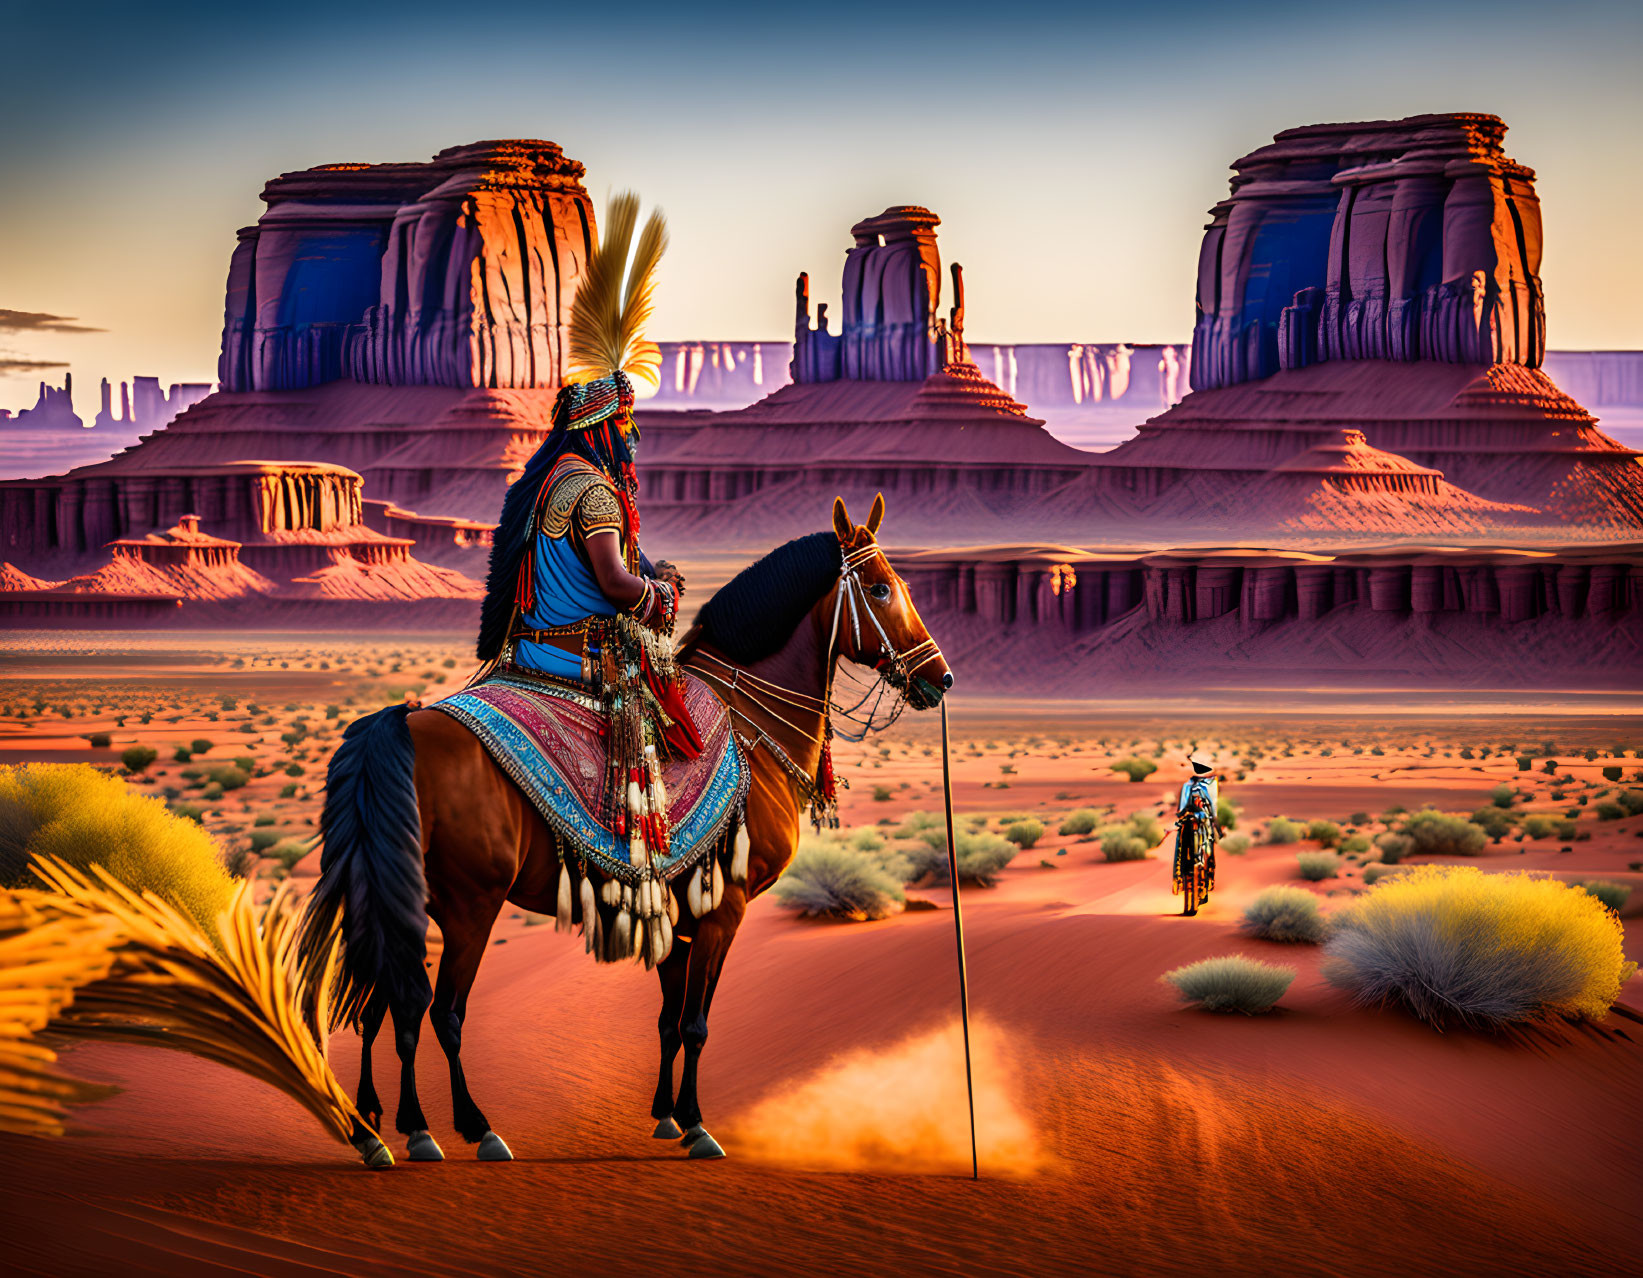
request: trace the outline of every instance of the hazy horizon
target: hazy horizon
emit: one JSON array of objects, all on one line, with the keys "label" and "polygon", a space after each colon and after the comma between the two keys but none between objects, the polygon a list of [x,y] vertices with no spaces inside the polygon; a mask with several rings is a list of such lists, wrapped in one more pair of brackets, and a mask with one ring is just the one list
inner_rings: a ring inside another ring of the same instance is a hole
[{"label": "hazy horizon", "polygon": [[1508,122],[1507,153],[1536,170],[1544,209],[1549,346],[1559,350],[1643,348],[1643,250],[1633,229],[1643,145],[1623,121],[1643,117],[1643,9],[1599,0],[1547,9],[1528,4],[1386,5],[1323,15],[1300,3],[1265,4],[1256,15],[1197,1],[1162,10],[1025,3],[1008,16],[963,3],[930,13],[882,15],[849,3],[794,16],[743,5],[696,13],[636,3],[611,24],[578,10],[500,3],[478,15],[420,3],[340,8],[295,0],[277,12],[173,4],[144,12],[95,3],[64,14],[6,3],[9,95],[0,115],[0,310],[72,318],[72,326],[19,319],[0,327],[0,408],[29,407],[36,382],[75,373],[81,416],[95,413],[97,380],[214,381],[224,282],[236,229],[257,220],[263,183],[280,172],[338,161],[416,160],[481,137],[548,137],[588,166],[586,185],[602,210],[608,192],[629,186],[668,211],[674,244],[663,266],[654,337],[783,340],[791,335],[793,277],[808,269],[815,300],[834,301],[850,223],[893,203],[923,203],[940,215],[942,258],[965,264],[970,332],[983,341],[1185,341],[1191,337],[1193,273],[1206,210],[1226,194],[1229,163],[1293,125],[1452,110],[1492,111]]}]

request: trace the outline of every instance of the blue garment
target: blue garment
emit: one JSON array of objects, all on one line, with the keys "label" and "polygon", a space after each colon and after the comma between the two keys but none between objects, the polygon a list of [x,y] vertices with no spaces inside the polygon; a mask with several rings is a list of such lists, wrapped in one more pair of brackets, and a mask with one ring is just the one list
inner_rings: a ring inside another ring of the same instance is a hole
[{"label": "blue garment", "polygon": [[1218,786],[1216,778],[1212,776],[1193,776],[1184,783],[1181,790],[1177,811],[1178,815],[1187,812],[1195,788],[1204,799],[1211,817],[1216,815],[1218,804]]},{"label": "blue garment", "polygon": [[[535,537],[534,568],[535,607],[521,618],[524,626],[538,630],[573,624],[591,616],[612,617],[619,611],[603,594],[591,569],[576,552],[570,534],[556,539],[539,532]],[[581,657],[548,645],[521,640],[516,645],[515,660],[518,665],[572,680],[581,680]]]}]

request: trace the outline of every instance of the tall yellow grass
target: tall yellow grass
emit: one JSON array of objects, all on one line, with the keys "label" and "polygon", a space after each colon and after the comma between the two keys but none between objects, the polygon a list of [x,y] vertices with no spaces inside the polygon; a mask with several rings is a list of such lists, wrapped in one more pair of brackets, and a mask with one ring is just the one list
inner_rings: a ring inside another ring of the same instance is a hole
[{"label": "tall yellow grass", "polygon": [[[55,859],[36,858],[31,867],[46,888],[0,890],[0,916],[10,933],[0,932],[0,982],[9,1033],[0,1038],[0,1075],[17,1093],[13,1104],[0,1095],[0,1130],[44,1132],[61,1129],[62,1106],[84,1097],[73,1092],[30,1036],[45,1023],[53,1033],[76,1039],[131,1042],[168,1047],[224,1064],[276,1087],[299,1102],[338,1140],[346,1142],[359,1114],[329,1067],[322,1027],[327,1021],[325,998],[336,963],[336,947],[319,973],[313,1018],[305,1019],[294,950],[301,916],[283,889],[264,911],[252,907],[249,883],[234,892],[209,933],[155,892],[136,892],[98,865],[86,873]],[[13,1021],[13,1007],[26,1011]]]},{"label": "tall yellow grass", "polygon": [[1324,964],[1325,976],[1367,1002],[1397,1002],[1437,1026],[1451,1019],[1474,1024],[1499,1024],[1559,1016],[1604,1017],[1619,996],[1621,985],[1635,967],[1625,961],[1620,920],[1592,895],[1557,881],[1520,872],[1491,874],[1472,867],[1424,866],[1380,881],[1368,894],[1335,915]]},{"label": "tall yellow grass", "polygon": [[75,1079],[55,1068],[56,1054],[34,1037],[72,1002],[76,989],[107,976],[114,963],[111,948],[118,930],[111,918],[64,917],[39,909],[14,893],[0,893],[0,1130],[40,1136],[62,1135],[66,1106],[97,1100],[114,1090]]},{"label": "tall yellow grass", "polygon": [[162,800],[138,792],[121,779],[86,765],[27,764],[0,768],[0,887],[37,886],[29,871],[30,857],[50,858],[83,871],[100,864],[114,880],[138,892],[150,891],[188,915],[207,936],[214,936],[216,920],[234,895],[234,880],[222,866],[217,845],[202,827],[169,811]]}]

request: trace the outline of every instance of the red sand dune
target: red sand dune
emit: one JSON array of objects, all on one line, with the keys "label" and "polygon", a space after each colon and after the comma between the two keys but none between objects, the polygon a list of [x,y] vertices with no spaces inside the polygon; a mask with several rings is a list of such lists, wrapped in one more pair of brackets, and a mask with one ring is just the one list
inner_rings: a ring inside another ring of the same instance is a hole
[{"label": "red sand dune", "polygon": [[[210,1065],[133,1048],[77,1049],[73,1065],[130,1090],[81,1116],[82,1135],[55,1143],[3,1140],[10,1188],[0,1200],[13,1263],[26,1272],[176,1272],[211,1266],[255,1272],[603,1272],[636,1265],[668,1273],[1510,1273],[1611,1274],[1632,1268],[1643,1240],[1637,1204],[1639,1029],[1631,1020],[1505,1039],[1431,1031],[1396,1013],[1358,1011],[1319,977],[1317,951],[1238,939],[1234,923],[1250,895],[1287,875],[1293,849],[1261,849],[1225,865],[1222,891],[1198,920],[1174,919],[1162,861],[1097,864],[1091,844],[1075,844],[1052,872],[1028,852],[994,890],[966,894],[972,994],[979,1022],[983,1180],[968,1181],[958,1057],[927,1038],[950,1024],[957,1003],[950,914],[944,909],[861,926],[797,922],[767,899],[756,904],[728,964],[704,1061],[703,1107],[730,1160],[696,1165],[648,1135],[657,990],[644,971],[597,969],[552,929],[505,921],[477,983],[463,1054],[476,1095],[520,1161],[479,1165],[451,1130],[443,1062],[428,1032],[420,1056],[423,1101],[451,1162],[367,1173],[284,1097]],[[1180,1009],[1158,975],[1181,962],[1237,950],[1301,969],[1280,1010],[1267,1018],[1220,1017]],[[352,1086],[356,1040],[337,1038],[337,1071]],[[392,1054],[382,1052],[377,1077],[391,1099]]]}]

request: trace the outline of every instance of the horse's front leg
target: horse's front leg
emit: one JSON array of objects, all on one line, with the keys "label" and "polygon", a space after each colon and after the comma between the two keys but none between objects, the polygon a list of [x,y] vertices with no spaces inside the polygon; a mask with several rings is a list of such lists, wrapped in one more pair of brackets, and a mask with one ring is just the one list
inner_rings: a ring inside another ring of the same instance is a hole
[{"label": "horse's front leg", "polygon": [[708,1015],[726,955],[745,911],[745,898],[740,886],[729,887],[720,906],[698,922],[690,950],[687,982],[680,1023],[685,1059],[672,1117],[683,1130],[682,1142],[693,1159],[725,1157],[723,1149],[704,1127],[698,1099],[698,1070],[701,1053],[708,1036]]},{"label": "horse's front leg", "polygon": [[692,944],[684,935],[676,935],[674,945],[668,956],[657,968],[663,999],[658,1022],[660,1045],[659,1077],[650,1115],[658,1121],[653,1134],[656,1139],[678,1139],[683,1133],[673,1117],[674,1103],[673,1068],[682,1044],[681,1022]]}]

